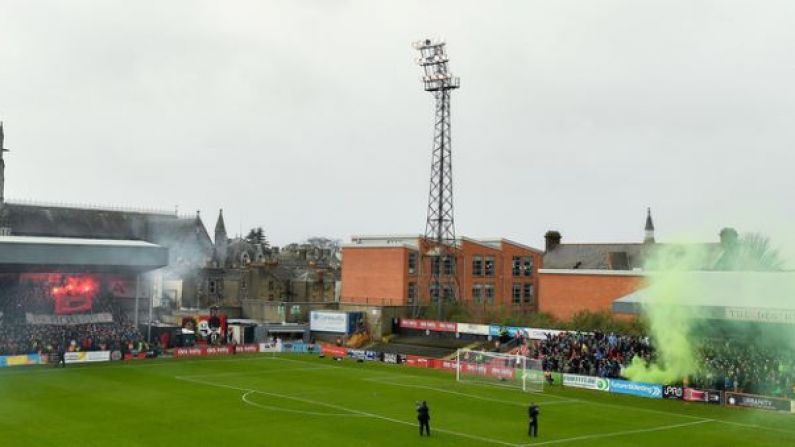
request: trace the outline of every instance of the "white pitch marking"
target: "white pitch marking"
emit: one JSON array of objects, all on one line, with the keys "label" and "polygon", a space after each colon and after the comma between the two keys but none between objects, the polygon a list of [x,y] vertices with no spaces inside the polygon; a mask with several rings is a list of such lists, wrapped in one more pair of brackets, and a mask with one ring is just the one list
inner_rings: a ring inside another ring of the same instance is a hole
[{"label": "white pitch marking", "polygon": [[560,439],[536,443],[525,444],[520,447],[523,447],[557,444],[577,441],[595,439],[622,436],[634,434],[644,433],[667,430],[690,426],[702,424],[716,421],[709,419],[704,420],[678,424],[668,425],[645,429],[630,430],[624,431],[580,436]]},{"label": "white pitch marking", "polygon": [[6,376],[53,373],[62,373],[68,371],[73,371],[115,369],[133,369],[149,367],[158,367],[210,362],[228,362],[232,363],[252,361],[271,360],[287,360],[270,357],[252,357],[242,358],[209,358],[190,360],[180,360],[161,358],[154,360],[138,360],[122,361],[124,364],[115,364],[116,362],[109,362],[112,364],[96,363],[92,364],[88,363],[84,364],[72,364],[67,368],[57,368],[47,364],[26,367],[22,367],[19,371],[0,371],[0,376]]},{"label": "white pitch marking", "polygon": [[246,404],[260,408],[277,412],[283,412],[306,415],[312,416],[335,417],[368,417],[363,415],[352,413],[325,413],[308,411],[289,409],[267,405],[262,404],[249,400],[248,396],[252,394],[260,394],[260,391],[250,391],[245,393],[241,396],[241,400]]},{"label": "white pitch marking", "polygon": [[322,366],[310,367],[274,369],[268,369],[256,371],[235,372],[223,373],[219,373],[198,375],[178,376],[181,379],[185,378],[186,379],[202,377],[214,377],[237,376],[260,375],[287,372],[303,371],[324,370],[332,368],[331,366]]},{"label": "white pitch marking", "polygon": [[[193,383],[230,389],[247,392],[255,392],[261,394],[322,406],[391,422],[414,427],[416,423],[393,418],[337,405],[324,402],[276,393],[267,392],[259,390],[201,381],[175,377],[177,379]],[[520,447],[520,445],[512,443],[450,430],[435,428],[435,431],[469,439],[512,447]]]},{"label": "white pitch marking", "polygon": [[753,424],[749,424],[719,419],[715,419],[715,422],[731,425],[748,428],[768,430],[771,431],[790,435],[795,437],[795,432],[787,430]]}]

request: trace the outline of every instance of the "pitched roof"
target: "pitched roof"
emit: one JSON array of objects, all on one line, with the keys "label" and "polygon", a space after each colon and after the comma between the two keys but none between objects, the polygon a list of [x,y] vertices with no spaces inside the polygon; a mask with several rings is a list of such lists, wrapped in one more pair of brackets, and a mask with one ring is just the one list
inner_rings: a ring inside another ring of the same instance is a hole
[{"label": "pitched roof", "polygon": [[86,209],[74,207],[5,203],[0,209],[0,222],[3,226],[10,227],[13,235],[45,237],[147,241],[169,248],[169,258],[174,261],[203,263],[205,257],[211,253],[212,243],[199,217],[181,218],[172,214],[164,214],[130,211],[95,209]]},{"label": "pitched roof", "polygon": [[[688,246],[675,244],[612,243],[575,244],[560,244],[553,249],[545,253],[543,260],[543,269],[577,269],[600,270],[632,270],[644,268],[647,259],[657,250],[664,248],[675,250],[681,248],[683,253]],[[720,258],[723,251],[719,243],[695,244],[705,252],[703,270],[713,269]]]}]

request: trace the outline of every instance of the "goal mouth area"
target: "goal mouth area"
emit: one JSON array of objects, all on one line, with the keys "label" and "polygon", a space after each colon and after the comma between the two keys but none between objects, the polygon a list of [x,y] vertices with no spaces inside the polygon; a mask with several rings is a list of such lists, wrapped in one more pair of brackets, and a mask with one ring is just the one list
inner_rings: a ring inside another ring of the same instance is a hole
[{"label": "goal mouth area", "polygon": [[522,355],[481,351],[474,351],[460,348],[456,353],[455,363],[456,381],[464,383],[476,383],[520,389],[529,392],[543,392],[545,377],[541,362],[535,359],[530,359]]}]

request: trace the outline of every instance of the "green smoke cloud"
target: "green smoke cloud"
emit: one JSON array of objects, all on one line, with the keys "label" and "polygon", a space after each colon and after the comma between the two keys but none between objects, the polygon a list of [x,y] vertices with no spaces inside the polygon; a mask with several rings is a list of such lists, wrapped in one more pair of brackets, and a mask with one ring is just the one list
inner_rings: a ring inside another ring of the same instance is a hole
[{"label": "green smoke cloud", "polygon": [[686,272],[703,268],[708,259],[708,253],[700,246],[663,246],[655,249],[646,265],[649,274],[645,291],[648,295],[642,310],[648,325],[649,334],[656,349],[657,357],[655,361],[647,365],[643,359],[637,357],[623,370],[623,375],[632,380],[656,383],[673,383],[694,372],[698,366],[695,350],[691,342],[691,337],[697,316],[695,310],[684,302],[685,297],[698,293],[699,284],[688,280]]},{"label": "green smoke cloud", "polygon": [[[779,308],[790,307],[783,303],[781,297],[787,297],[789,292],[795,293],[791,280],[783,280],[753,272],[780,270],[785,264],[767,238],[757,234],[747,234],[739,239],[735,230],[725,229],[720,233],[724,242],[720,247],[704,245],[660,245],[651,247],[646,266],[648,274],[642,311],[648,325],[649,334],[656,349],[657,358],[649,364],[637,356],[623,371],[623,375],[632,380],[665,384],[678,382],[695,373],[701,367],[696,350],[696,334],[700,326],[721,324],[714,314],[706,314],[707,309],[689,301],[699,297],[720,295],[725,306],[734,301],[729,295],[752,297],[745,305],[758,306],[771,301]],[[736,279],[731,283],[743,285],[753,290],[725,290],[719,286],[719,281],[701,281],[695,271],[732,271]],[[782,293],[783,286],[788,292]]]}]

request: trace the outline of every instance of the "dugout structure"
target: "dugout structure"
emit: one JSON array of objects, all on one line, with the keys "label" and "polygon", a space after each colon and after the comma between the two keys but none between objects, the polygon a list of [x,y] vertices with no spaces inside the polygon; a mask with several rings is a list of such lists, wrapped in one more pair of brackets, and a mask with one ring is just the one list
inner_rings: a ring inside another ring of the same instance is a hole
[{"label": "dugout structure", "polygon": [[456,378],[457,382],[479,383],[520,389],[527,392],[543,392],[544,386],[544,373],[540,361],[522,355],[479,351],[473,351],[465,349],[459,349],[456,353]]}]

